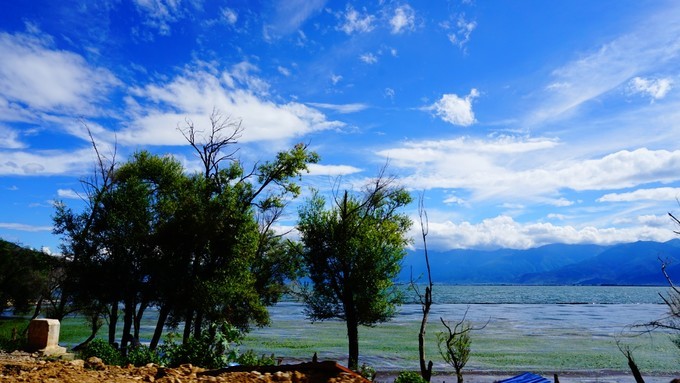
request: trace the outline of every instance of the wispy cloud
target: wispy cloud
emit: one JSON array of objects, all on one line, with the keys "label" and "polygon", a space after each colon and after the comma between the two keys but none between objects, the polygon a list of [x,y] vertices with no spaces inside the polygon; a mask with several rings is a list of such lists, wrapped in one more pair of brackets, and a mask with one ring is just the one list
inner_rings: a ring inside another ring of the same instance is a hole
[{"label": "wispy cloud", "polygon": [[325,109],[329,109],[343,114],[359,112],[368,108],[368,105],[360,103],[344,104],[339,104],[317,103],[307,103],[310,105],[317,108]]},{"label": "wispy cloud", "polygon": [[58,197],[62,198],[71,199],[80,199],[81,197],[74,190],[70,189],[58,189],[57,192]]},{"label": "wispy cloud", "polygon": [[48,231],[52,231],[53,227],[51,226],[41,226],[31,225],[19,223],[14,223],[0,222],[0,228],[5,229],[20,231],[33,232]]},{"label": "wispy cloud", "polygon": [[356,10],[350,5],[348,4],[346,9],[342,16],[342,23],[336,28],[339,30],[349,35],[356,33],[363,33],[372,31],[375,27],[374,24],[376,17],[367,13],[361,13]]},{"label": "wispy cloud", "polygon": [[332,165],[310,164],[308,167],[309,175],[314,176],[340,176],[353,174],[361,172],[362,170],[353,166],[345,165]]},{"label": "wispy cloud", "polygon": [[372,53],[366,53],[359,56],[360,60],[365,63],[370,65],[371,64],[376,64],[378,61],[378,57]]},{"label": "wispy cloud", "polygon": [[265,39],[269,40],[290,34],[297,31],[309,18],[315,15],[322,10],[327,0],[276,0],[274,7],[275,11],[272,17],[265,26]]},{"label": "wispy cloud", "polygon": [[477,27],[476,21],[467,20],[464,14],[460,14],[455,22],[455,26],[452,26],[450,22],[445,22],[441,24],[444,29],[450,31],[446,34],[450,42],[462,50],[465,51],[467,45],[470,41],[472,33]]},{"label": "wispy cloud", "polygon": [[3,58],[0,62],[0,105],[3,100],[21,103],[33,110],[47,112],[67,112],[88,115],[95,113],[93,101],[103,100],[111,88],[119,83],[116,77],[108,70],[90,65],[83,57],[77,54],[52,47],[51,38],[46,35],[18,34],[0,33],[0,54]]},{"label": "wispy cloud", "polygon": [[680,199],[680,188],[662,187],[664,188],[641,189],[630,192],[622,193],[614,193],[606,194],[596,200],[599,202],[628,202],[645,200],[660,201],[674,201]]},{"label": "wispy cloud", "polygon": [[[646,79],[640,75],[662,70],[671,62],[677,62],[677,58],[680,53],[680,25],[674,17],[668,17],[669,14],[677,14],[677,4],[670,10],[665,10],[659,14],[653,16],[630,32],[618,37],[590,52],[582,52],[578,58],[570,61],[554,70],[552,81],[545,87],[546,91],[537,94],[541,99],[540,106],[533,111],[526,120],[528,124],[536,126],[546,121],[556,119],[576,110],[582,105],[607,93],[631,81],[633,87],[648,94],[663,97],[672,84],[662,81],[658,83]],[[638,76],[641,80],[630,80]]]},{"label": "wispy cloud", "polygon": [[415,29],[415,11],[408,5],[401,5],[395,9],[394,14],[390,20],[391,29],[391,33],[396,34],[402,33],[406,31],[411,31]]}]

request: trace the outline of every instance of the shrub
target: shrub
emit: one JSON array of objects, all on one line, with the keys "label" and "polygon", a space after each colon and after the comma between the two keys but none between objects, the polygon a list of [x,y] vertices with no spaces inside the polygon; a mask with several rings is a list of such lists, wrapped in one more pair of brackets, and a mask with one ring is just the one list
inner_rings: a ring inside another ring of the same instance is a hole
[{"label": "shrub", "polygon": [[105,364],[112,365],[120,365],[123,360],[119,351],[103,339],[96,338],[89,342],[79,353],[80,357],[85,360],[93,356],[100,358]]},{"label": "shrub", "polygon": [[398,374],[398,375],[394,382],[395,383],[426,383],[426,382],[421,376],[419,373],[412,371],[403,371]]},{"label": "shrub", "polygon": [[143,366],[150,363],[161,364],[161,359],[159,355],[155,351],[151,350],[148,346],[144,345],[139,345],[129,349],[128,354],[126,360],[127,364],[131,364],[138,367]]},{"label": "shrub", "polygon": [[249,350],[239,355],[238,356],[235,361],[240,365],[245,366],[251,366],[255,367],[264,366],[272,366],[276,365],[276,359],[273,353],[269,356],[264,355],[258,356],[253,350]]},{"label": "shrub", "polygon": [[167,365],[172,367],[187,363],[209,369],[214,369],[226,366],[229,362],[237,360],[237,351],[234,345],[239,343],[242,338],[242,334],[235,328],[226,324],[212,325],[208,330],[204,330],[198,338],[191,337],[186,343],[178,344],[173,341],[174,336],[170,335],[165,344],[161,346],[161,352]]},{"label": "shrub", "polygon": [[362,376],[367,379],[372,381],[375,379],[376,373],[376,369],[364,363],[357,372]]},{"label": "shrub", "polygon": [[27,345],[27,335],[28,321],[22,319],[18,320],[14,319],[2,319],[0,322],[0,350],[10,352],[25,349]]}]

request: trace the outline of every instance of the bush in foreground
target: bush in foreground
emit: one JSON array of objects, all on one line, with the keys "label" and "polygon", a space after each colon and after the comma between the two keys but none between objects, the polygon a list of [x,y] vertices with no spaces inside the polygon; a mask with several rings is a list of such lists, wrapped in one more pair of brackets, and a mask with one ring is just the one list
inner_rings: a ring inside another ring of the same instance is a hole
[{"label": "bush in foreground", "polygon": [[398,375],[394,382],[395,383],[427,383],[421,376],[419,373],[412,371],[403,371],[398,374]]}]

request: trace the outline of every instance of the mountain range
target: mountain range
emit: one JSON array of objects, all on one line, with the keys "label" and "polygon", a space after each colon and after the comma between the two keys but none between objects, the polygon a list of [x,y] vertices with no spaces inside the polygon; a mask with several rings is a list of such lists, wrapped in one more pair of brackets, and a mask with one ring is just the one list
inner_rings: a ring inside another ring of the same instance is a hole
[{"label": "mountain range", "polygon": [[[680,239],[674,239],[665,243],[645,241],[607,246],[597,245],[580,245],[554,244],[526,250],[500,249],[491,251],[475,250],[453,250],[441,252],[428,251],[432,273],[433,282],[453,284],[505,284],[548,285],[664,285],[668,284],[661,270],[662,261],[667,264],[666,270],[670,277],[680,283]],[[409,251],[404,260],[399,280],[405,282],[415,279],[421,282],[426,281],[426,271],[424,251]]]}]

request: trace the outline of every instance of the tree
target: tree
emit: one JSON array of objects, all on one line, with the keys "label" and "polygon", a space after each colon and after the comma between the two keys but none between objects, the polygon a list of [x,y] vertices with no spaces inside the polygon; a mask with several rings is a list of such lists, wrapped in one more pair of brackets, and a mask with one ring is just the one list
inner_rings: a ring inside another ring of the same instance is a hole
[{"label": "tree", "polygon": [[313,321],[337,318],[346,321],[349,353],[348,365],[355,370],[358,366],[359,350],[358,325],[370,326],[389,320],[395,313],[396,307],[401,301],[401,296],[393,283],[400,269],[408,240],[405,235],[411,224],[410,219],[397,211],[411,202],[411,197],[405,189],[394,185],[394,178],[385,178],[383,169],[375,180],[364,188],[363,192],[355,195],[346,191],[340,196],[336,193],[330,208],[326,209],[326,200],[317,192],[299,211],[298,229],[301,237],[301,252],[312,286],[304,295],[307,316]]},{"label": "tree", "polygon": [[427,271],[427,283],[424,294],[420,292],[419,287],[411,277],[411,286],[420,301],[423,315],[418,336],[419,357],[421,376],[426,382],[430,382],[432,373],[432,368],[433,364],[431,360],[426,364],[425,359],[425,339],[427,322],[432,303],[432,290],[433,286],[427,246],[427,236],[429,232],[427,213],[424,208],[423,195],[420,195],[418,203],[418,209],[421,232],[424,248],[424,254]]},{"label": "tree", "polygon": [[39,300],[48,287],[50,269],[56,265],[56,259],[44,253],[26,248],[0,239],[0,313],[11,307],[17,313],[23,313],[29,311],[33,303]]},{"label": "tree", "polygon": [[439,319],[447,330],[447,333],[441,332],[437,334],[439,351],[443,359],[455,369],[458,383],[463,383],[463,379],[462,370],[469,360],[471,349],[471,342],[470,331],[474,330],[469,322],[465,321],[467,310],[461,320],[452,327],[441,318]]}]

